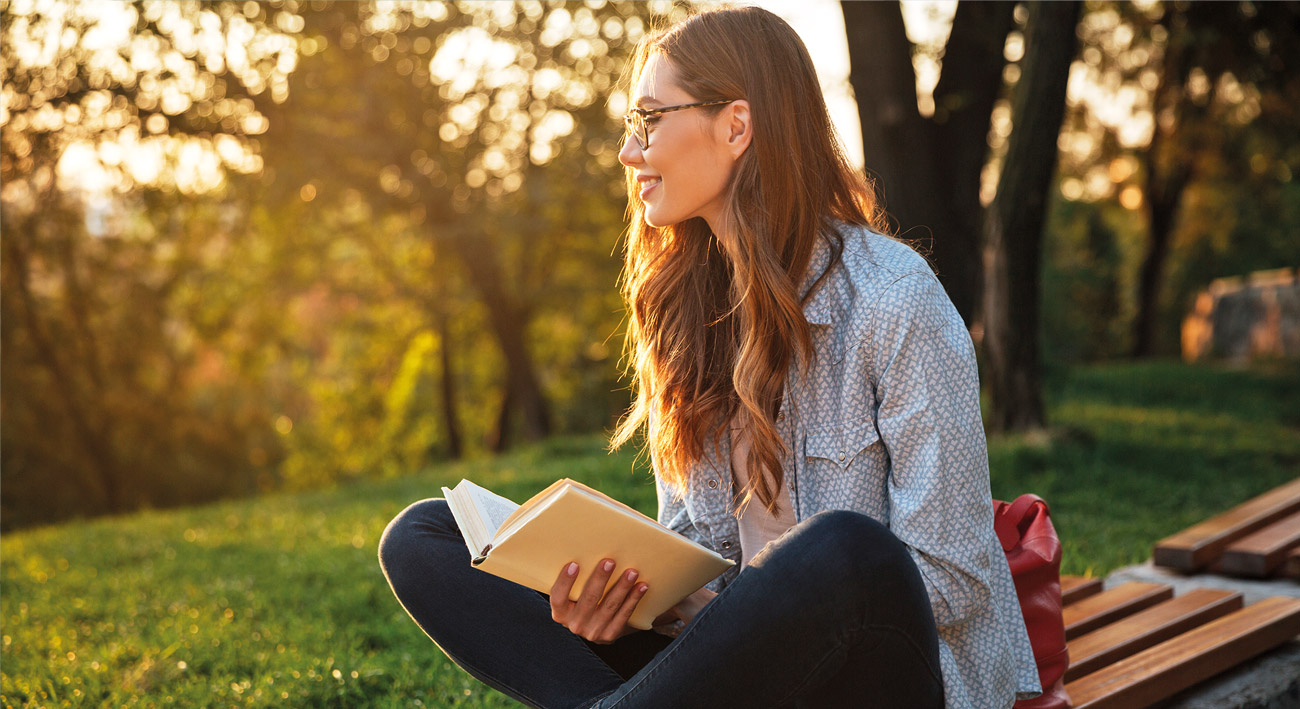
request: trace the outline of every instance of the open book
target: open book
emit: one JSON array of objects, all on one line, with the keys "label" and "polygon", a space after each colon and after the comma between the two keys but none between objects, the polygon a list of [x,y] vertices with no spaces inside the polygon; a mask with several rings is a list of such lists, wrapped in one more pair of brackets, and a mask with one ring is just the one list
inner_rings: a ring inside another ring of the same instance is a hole
[{"label": "open book", "polygon": [[564,565],[574,560],[579,564],[579,572],[570,591],[570,599],[576,601],[595,567],[603,558],[615,559],[617,566],[607,585],[608,591],[629,567],[639,570],[638,583],[645,582],[649,587],[628,622],[635,628],[650,629],[654,619],[736,563],[678,534],[632,508],[579,482],[563,478],[520,505],[464,479],[453,489],[441,488],[470,551],[472,564],[482,570],[548,594]]}]

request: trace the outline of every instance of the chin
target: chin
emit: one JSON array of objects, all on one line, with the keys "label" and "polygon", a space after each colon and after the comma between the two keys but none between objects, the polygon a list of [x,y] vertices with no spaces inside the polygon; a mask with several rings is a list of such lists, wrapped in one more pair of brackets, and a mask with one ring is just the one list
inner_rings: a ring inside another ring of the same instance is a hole
[{"label": "chin", "polygon": [[683,222],[687,218],[674,218],[673,215],[664,216],[657,210],[647,204],[643,213],[643,218],[646,224],[652,227],[659,228],[663,228]]},{"label": "chin", "polygon": [[675,223],[660,219],[653,215],[650,209],[646,209],[643,213],[643,219],[648,226],[656,228],[663,228],[669,226],[673,223]]}]

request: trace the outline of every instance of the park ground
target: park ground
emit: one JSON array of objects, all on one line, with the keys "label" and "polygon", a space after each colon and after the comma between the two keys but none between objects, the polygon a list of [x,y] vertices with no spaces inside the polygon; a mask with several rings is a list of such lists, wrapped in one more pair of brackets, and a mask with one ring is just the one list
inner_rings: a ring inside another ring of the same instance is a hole
[{"label": "park ground", "polygon": [[[442,655],[407,617],[390,592],[376,562],[376,546],[386,522],[411,501],[441,495],[439,488],[468,477],[518,502],[566,475],[594,486],[654,516],[656,500],[646,461],[631,448],[605,454],[601,435],[558,438],[498,457],[438,465],[404,478],[356,483],[330,489],[70,523],[6,534],[0,554],[0,616],[3,620],[0,702],[8,706],[200,706],[493,707],[518,705],[464,674]],[[1064,547],[1063,573],[1098,576],[1148,557],[1155,540],[1300,475],[1300,369],[1293,364],[1238,369],[1157,361],[1077,367],[1050,372],[1046,386],[1051,435],[992,439],[989,448],[993,496],[1006,500],[1030,491],[1047,499]]]}]

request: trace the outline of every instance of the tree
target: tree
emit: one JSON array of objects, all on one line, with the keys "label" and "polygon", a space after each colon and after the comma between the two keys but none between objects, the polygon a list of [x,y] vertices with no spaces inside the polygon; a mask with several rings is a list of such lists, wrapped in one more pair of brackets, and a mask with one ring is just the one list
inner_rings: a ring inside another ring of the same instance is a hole
[{"label": "tree", "polygon": [[1066,124],[1061,140],[1061,188],[1064,198],[1104,210],[1124,257],[1111,277],[1127,286],[1119,295],[1127,305],[1104,350],[1138,356],[1168,354],[1177,342],[1177,328],[1192,295],[1215,277],[1290,263],[1284,239],[1267,234],[1288,229],[1283,213],[1247,228],[1240,217],[1258,211],[1258,203],[1285,201],[1286,186],[1298,163],[1289,148],[1298,139],[1295,94],[1297,90],[1297,6],[1293,3],[1171,3],[1147,4],[1092,2],[1079,27],[1082,49],[1073,70]]},{"label": "tree", "polygon": [[1003,88],[1003,48],[1014,25],[1013,2],[959,2],[944,56],[944,69],[934,91],[934,114],[925,117],[918,108],[912,46],[906,36],[899,4],[879,2],[842,2],[850,52],[850,80],[857,98],[867,169],[877,174],[887,208],[906,237],[914,227],[928,228],[934,237],[930,257],[952,301],[969,325],[975,323],[981,290],[980,253],[983,207],[980,201],[980,179],[989,155],[988,136],[993,106]]},{"label": "tree", "polygon": [[[909,42],[905,39],[899,6],[889,3],[842,3],[849,35],[853,82],[858,99],[868,163],[881,171],[889,209],[904,226],[927,223],[937,226],[932,260],[953,301],[970,325],[982,319],[982,344],[988,357],[993,430],[1029,429],[1043,426],[1037,340],[1040,247],[1070,64],[1077,43],[1067,17],[1079,18],[1078,4],[1054,4],[1058,14],[1033,15],[1040,37],[1036,55],[1009,66],[1003,53],[1018,12],[1014,3],[959,3],[944,54],[944,67],[935,90],[933,117],[925,119],[918,108]],[[980,202],[981,179],[989,165],[998,163],[990,153],[994,111],[1006,75],[1013,98],[1010,141],[1001,162],[996,198],[986,211]]]},{"label": "tree", "polygon": [[[327,49],[305,58],[289,84],[294,100],[281,105],[253,97],[272,124],[261,147],[267,162],[267,194],[290,201],[308,184],[321,210],[350,190],[377,211],[373,214],[419,215],[416,223],[434,264],[451,255],[486,309],[487,324],[504,359],[505,379],[497,423],[488,440],[495,450],[507,446],[515,415],[524,438],[536,439],[551,432],[551,416],[527,335],[539,309],[556,303],[556,274],[580,275],[565,265],[575,258],[587,262],[599,252],[602,271],[614,266],[604,245],[613,200],[621,198],[621,180],[594,168],[593,160],[612,160],[621,130],[612,110],[598,100],[610,90],[656,6],[620,4],[575,8],[526,3],[518,9],[470,4],[432,6],[414,3],[385,6],[312,4],[304,16],[306,37]],[[429,273],[408,269],[383,255],[384,246],[371,243],[373,253],[398,267],[389,272],[401,292],[416,292],[415,283],[433,284],[427,301],[433,323],[457,313],[436,310],[443,301],[438,289],[448,271]],[[364,86],[382,101],[347,101],[348,86]],[[446,65],[460,70],[456,75],[438,73]]]},{"label": "tree", "polygon": [[[4,524],[25,524],[77,512],[125,510],[142,504],[171,504],[256,485],[258,470],[274,452],[274,440],[258,431],[259,414],[238,387],[221,387],[191,376],[197,346],[176,336],[180,294],[197,271],[206,238],[222,238],[230,230],[221,204],[200,196],[208,187],[205,174],[159,160],[155,166],[111,158],[123,141],[175,157],[189,147],[241,142],[260,123],[247,107],[221,98],[226,82],[257,85],[278,80],[283,35],[232,11],[169,4],[89,5],[4,2],[0,4],[4,112],[0,116],[0,199],[3,203],[3,388]],[[119,195],[117,212],[106,211],[92,234],[76,177],[96,164]],[[227,54],[224,37],[246,31],[253,41],[246,52]],[[238,151],[224,151],[231,158],[217,169],[248,169]],[[249,461],[249,450],[263,451],[261,461]]]},{"label": "tree", "polygon": [[[1282,131],[1294,137],[1297,114],[1294,97],[1299,86],[1294,69],[1300,64],[1300,7],[1293,3],[1173,3],[1155,24],[1167,41],[1161,53],[1159,82],[1153,93],[1153,113],[1157,117],[1149,145],[1141,155],[1146,183],[1143,202],[1149,226],[1148,240],[1138,282],[1138,313],[1133,324],[1133,356],[1151,356],[1159,350],[1157,339],[1160,299],[1176,219],[1186,188],[1214,155],[1224,156],[1228,149],[1227,130],[1242,120],[1232,114],[1239,112],[1244,85],[1273,97],[1262,102],[1268,112],[1260,122],[1265,131]],[[1250,179],[1250,157],[1237,158],[1236,169],[1243,179]],[[1230,91],[1239,98],[1219,97],[1222,91]]]},{"label": "tree", "polygon": [[1032,430],[1045,425],[1038,344],[1040,253],[1049,195],[1052,189],[1069,69],[1077,48],[1076,28],[1081,6],[1079,2],[1031,3],[1025,35],[1025,59],[1013,102],[1013,128],[997,193],[986,215],[984,338],[991,406],[988,426],[993,431]]}]

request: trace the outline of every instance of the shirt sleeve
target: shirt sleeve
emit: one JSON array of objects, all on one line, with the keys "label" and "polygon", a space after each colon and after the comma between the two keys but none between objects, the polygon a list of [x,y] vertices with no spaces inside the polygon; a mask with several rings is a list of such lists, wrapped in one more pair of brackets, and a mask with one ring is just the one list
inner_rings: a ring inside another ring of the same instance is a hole
[{"label": "shirt sleeve", "polygon": [[929,272],[906,274],[888,287],[877,303],[869,333],[863,344],[877,403],[877,427],[890,460],[888,484],[891,529],[907,547],[919,569],[938,625],[957,625],[991,601],[990,567],[993,527],[986,440],[980,411],[978,371],[972,343],[963,321],[937,279]]},{"label": "shirt sleeve", "polygon": [[685,537],[700,544],[704,544],[702,537],[696,529],[689,515],[683,499],[679,499],[675,497],[672,489],[656,473],[655,478],[658,501],[658,518],[659,523]]}]

